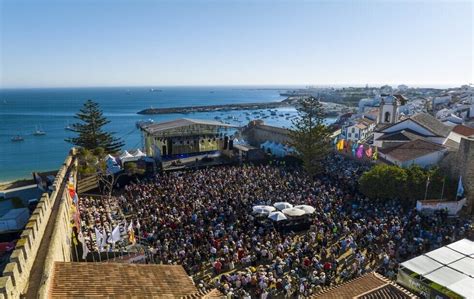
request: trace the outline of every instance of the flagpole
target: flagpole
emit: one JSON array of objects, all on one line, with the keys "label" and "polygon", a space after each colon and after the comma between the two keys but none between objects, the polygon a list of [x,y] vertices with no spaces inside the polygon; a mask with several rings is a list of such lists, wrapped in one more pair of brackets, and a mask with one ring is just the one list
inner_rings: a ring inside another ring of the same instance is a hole
[{"label": "flagpole", "polygon": [[430,180],[430,179],[429,175],[427,179],[425,193],[424,199],[425,201],[427,197],[427,193]]},{"label": "flagpole", "polygon": [[446,177],[443,178],[443,182],[441,196],[440,200],[443,200],[444,190],[445,185],[445,181]]}]

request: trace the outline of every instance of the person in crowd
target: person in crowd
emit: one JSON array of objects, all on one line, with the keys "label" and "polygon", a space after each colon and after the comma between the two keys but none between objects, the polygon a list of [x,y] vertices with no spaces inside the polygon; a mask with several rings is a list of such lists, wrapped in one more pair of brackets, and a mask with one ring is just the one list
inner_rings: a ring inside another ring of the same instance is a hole
[{"label": "person in crowd", "polygon": [[[419,214],[416,210],[406,208],[396,201],[371,201],[357,191],[357,180],[368,167],[335,155],[326,160],[324,174],[316,178],[309,178],[300,167],[279,164],[261,165],[222,166],[204,169],[163,173],[152,179],[130,184],[110,199],[81,198],[79,206],[82,218],[82,230],[90,250],[100,250],[93,235],[96,227],[110,235],[117,223],[131,223],[137,242],[149,248],[149,263],[181,264],[201,289],[217,288],[229,298],[281,298],[306,297],[334,284],[349,280],[374,270],[394,280],[400,262],[463,237],[470,223],[461,219],[448,219],[442,212],[429,216]],[[273,203],[281,201],[311,205],[317,210],[310,215],[311,225],[309,230],[301,232],[285,232],[272,225],[262,225],[252,211],[252,205]],[[125,239],[117,244],[130,247]]]}]

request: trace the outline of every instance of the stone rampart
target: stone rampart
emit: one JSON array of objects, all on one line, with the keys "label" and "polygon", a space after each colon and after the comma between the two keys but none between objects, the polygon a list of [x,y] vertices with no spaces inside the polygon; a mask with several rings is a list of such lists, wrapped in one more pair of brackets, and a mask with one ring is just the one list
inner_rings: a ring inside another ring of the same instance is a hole
[{"label": "stone rampart", "polygon": [[[24,229],[10,257],[10,261],[6,266],[0,279],[0,298],[18,298],[27,291],[30,281],[30,275],[32,272],[32,268],[41,247],[49,248],[48,259],[45,264],[45,270],[52,267],[53,260],[69,261],[70,257],[70,247],[66,239],[70,237],[69,227],[68,206],[68,201],[64,199],[66,188],[61,188],[62,184],[67,180],[66,175],[70,172],[75,173],[74,160],[73,155],[75,151],[73,148],[56,175],[51,194],[44,193]],[[54,207],[58,201],[62,201],[59,205],[60,209],[56,215],[53,233],[49,240],[45,239],[46,243],[42,244],[43,239],[47,227]]]}]

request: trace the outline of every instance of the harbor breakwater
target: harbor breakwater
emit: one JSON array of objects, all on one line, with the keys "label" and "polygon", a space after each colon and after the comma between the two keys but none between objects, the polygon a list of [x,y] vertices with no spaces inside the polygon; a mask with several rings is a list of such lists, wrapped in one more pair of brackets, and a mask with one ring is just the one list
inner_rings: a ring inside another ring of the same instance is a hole
[{"label": "harbor breakwater", "polygon": [[[224,112],[242,110],[252,110],[273,109],[287,107],[296,107],[298,99],[289,98],[282,101],[276,102],[252,103],[244,103],[228,104],[214,105],[192,106],[180,107],[158,108],[149,108],[141,110],[137,114],[147,115],[166,114],[185,114],[203,112]],[[345,112],[348,107],[340,104],[321,102],[325,111],[328,116],[335,116]]]}]

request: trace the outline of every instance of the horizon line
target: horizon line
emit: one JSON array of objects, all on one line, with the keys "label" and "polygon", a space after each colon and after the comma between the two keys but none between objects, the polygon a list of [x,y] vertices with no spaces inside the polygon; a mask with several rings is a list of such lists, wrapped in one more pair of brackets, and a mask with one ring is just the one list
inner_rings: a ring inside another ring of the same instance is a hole
[{"label": "horizon line", "polygon": [[276,88],[297,87],[301,88],[314,87],[363,87],[367,85],[369,87],[380,87],[386,85],[393,87],[397,87],[399,85],[405,85],[409,87],[422,88],[428,88],[441,87],[445,88],[460,87],[463,85],[473,85],[472,81],[468,83],[453,82],[439,83],[396,83],[370,82],[368,83],[327,83],[313,84],[307,83],[293,84],[164,84],[166,85],[158,84],[130,85],[89,85],[49,86],[14,86],[8,87],[0,86],[0,90],[23,89],[60,89],[83,88],[153,88],[158,87],[162,88],[171,87],[249,87],[258,88],[267,87]]}]

